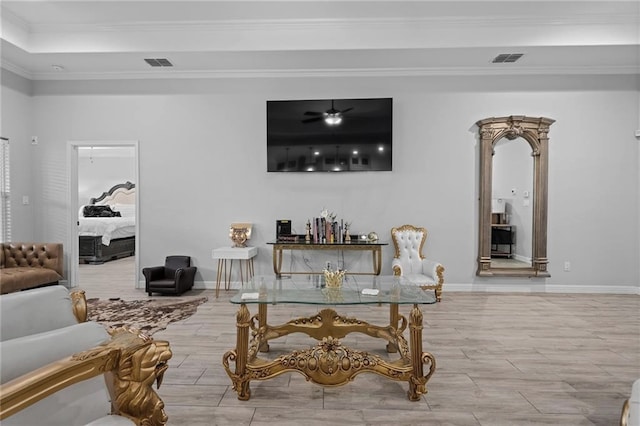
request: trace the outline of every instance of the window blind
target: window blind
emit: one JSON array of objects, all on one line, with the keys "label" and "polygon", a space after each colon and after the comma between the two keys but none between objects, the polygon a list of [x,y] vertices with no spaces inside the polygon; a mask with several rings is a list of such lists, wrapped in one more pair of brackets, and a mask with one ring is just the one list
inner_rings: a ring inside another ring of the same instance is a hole
[{"label": "window blind", "polygon": [[7,242],[11,241],[11,220],[10,185],[10,150],[9,139],[0,136],[0,242]]}]

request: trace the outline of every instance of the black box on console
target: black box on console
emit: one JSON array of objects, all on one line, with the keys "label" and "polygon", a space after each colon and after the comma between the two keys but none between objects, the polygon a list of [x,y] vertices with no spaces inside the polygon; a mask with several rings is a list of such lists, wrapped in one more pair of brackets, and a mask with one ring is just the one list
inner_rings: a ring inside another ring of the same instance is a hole
[{"label": "black box on console", "polygon": [[286,235],[291,235],[291,221],[289,220],[277,220],[276,223],[276,239],[280,239],[281,236]]}]

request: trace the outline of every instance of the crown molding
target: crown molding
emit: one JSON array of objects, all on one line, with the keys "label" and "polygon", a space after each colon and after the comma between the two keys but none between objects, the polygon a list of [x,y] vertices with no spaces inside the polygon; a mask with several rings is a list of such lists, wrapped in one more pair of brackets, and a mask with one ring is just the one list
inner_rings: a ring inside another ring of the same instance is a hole
[{"label": "crown molding", "polygon": [[568,17],[534,16],[530,15],[510,16],[481,16],[459,17],[449,16],[445,17],[389,18],[280,19],[215,20],[183,21],[127,22],[118,23],[82,24],[63,23],[59,24],[27,24],[22,21],[22,27],[32,34],[52,33],[119,32],[128,31],[253,31],[281,29],[318,29],[325,30],[335,28],[366,29],[386,27],[385,29],[413,27],[442,28],[475,26],[486,27],[496,27],[530,25],[614,25],[637,24],[636,17],[626,14],[585,14]]},{"label": "crown molding", "polygon": [[5,70],[9,71],[22,77],[29,80],[35,80],[36,78],[33,73],[23,68],[18,66],[11,62],[3,59],[1,68]]},{"label": "crown molding", "polygon": [[162,70],[135,72],[65,72],[29,73],[9,63],[3,63],[2,67],[23,77],[31,80],[52,81],[97,80],[175,79],[235,79],[258,78],[302,78],[389,77],[461,76],[495,76],[562,75],[637,75],[638,71],[635,66],[567,67],[528,67],[513,69],[479,67],[383,68],[320,69],[255,69],[186,71]]}]

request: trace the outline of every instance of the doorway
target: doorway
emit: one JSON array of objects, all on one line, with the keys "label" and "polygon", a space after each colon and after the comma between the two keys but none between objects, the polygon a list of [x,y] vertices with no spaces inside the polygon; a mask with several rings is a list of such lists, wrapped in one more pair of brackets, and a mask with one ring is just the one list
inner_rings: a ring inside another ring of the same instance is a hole
[{"label": "doorway", "polygon": [[[68,211],[68,239],[69,255],[67,259],[68,287],[85,287],[93,283],[81,283],[80,278],[106,276],[98,271],[104,269],[113,280],[129,289],[138,288],[139,252],[139,215],[137,207],[139,203],[139,182],[138,141],[69,141],[68,146],[69,178]],[[123,221],[128,225],[127,238],[132,239],[133,255],[117,253],[118,255],[102,257],[87,256],[87,245],[93,235],[98,247],[95,254],[101,253],[105,247],[104,253],[110,253],[115,245],[127,240],[117,233],[101,235],[100,225],[85,227],[86,219],[95,219],[84,217],[84,206],[91,204],[103,194],[115,187],[129,187],[135,184],[135,190],[131,193],[132,205],[113,208],[114,216],[121,215]],[[82,236],[82,249],[80,241],[80,222],[83,218]],[[116,294],[117,288],[105,289]],[[102,280],[98,280],[95,284],[102,285]],[[111,245],[111,237],[116,243]],[[133,228],[133,237],[129,236]],[[83,272],[79,274],[82,266]]]}]

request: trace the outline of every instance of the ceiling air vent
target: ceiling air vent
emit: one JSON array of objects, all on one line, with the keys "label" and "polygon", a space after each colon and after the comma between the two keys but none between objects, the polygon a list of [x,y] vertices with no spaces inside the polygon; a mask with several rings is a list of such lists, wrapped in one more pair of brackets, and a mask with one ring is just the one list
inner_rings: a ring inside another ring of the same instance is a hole
[{"label": "ceiling air vent", "polygon": [[168,59],[164,58],[147,58],[143,60],[147,63],[152,67],[172,67],[173,65]]},{"label": "ceiling air vent", "polygon": [[515,62],[523,56],[523,54],[521,53],[512,53],[510,54],[500,54],[493,59],[491,63],[511,63]]}]

